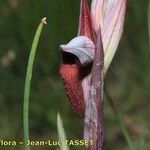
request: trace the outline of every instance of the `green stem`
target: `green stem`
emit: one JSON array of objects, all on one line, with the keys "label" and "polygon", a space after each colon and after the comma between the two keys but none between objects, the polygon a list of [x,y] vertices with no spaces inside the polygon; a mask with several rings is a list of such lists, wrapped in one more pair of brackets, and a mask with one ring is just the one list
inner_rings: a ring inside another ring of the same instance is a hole
[{"label": "green stem", "polygon": [[150,0],[148,3],[148,26],[149,38],[149,47],[150,45]]},{"label": "green stem", "polygon": [[107,97],[109,103],[116,116],[118,120],[118,122],[124,137],[128,145],[129,150],[134,150],[134,147],[130,137],[126,128],[123,122],[122,117],[122,116],[115,105],[112,98],[111,97],[107,91],[106,88],[104,88],[105,94]]},{"label": "green stem", "polygon": [[24,138],[24,150],[30,150],[30,146],[27,145],[27,141],[29,140],[29,105],[30,89],[31,81],[32,77],[33,65],[34,61],[37,48],[37,47],[39,40],[42,30],[44,24],[46,24],[46,18],[43,18],[41,21],[41,22],[38,27],[36,32],[35,35],[32,45],[29,57],[27,69],[26,74],[25,80],[24,95],[23,113],[23,122]]}]

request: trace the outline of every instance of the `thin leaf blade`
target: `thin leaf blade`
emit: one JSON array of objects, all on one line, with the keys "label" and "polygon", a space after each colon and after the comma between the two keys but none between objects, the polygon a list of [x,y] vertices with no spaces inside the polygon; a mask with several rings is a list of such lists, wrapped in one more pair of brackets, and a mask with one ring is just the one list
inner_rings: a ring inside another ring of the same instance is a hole
[{"label": "thin leaf blade", "polygon": [[64,129],[62,120],[60,115],[58,112],[57,117],[57,124],[58,136],[60,144],[59,146],[61,150],[69,150],[69,148],[67,144],[66,143],[66,139],[65,130]]}]

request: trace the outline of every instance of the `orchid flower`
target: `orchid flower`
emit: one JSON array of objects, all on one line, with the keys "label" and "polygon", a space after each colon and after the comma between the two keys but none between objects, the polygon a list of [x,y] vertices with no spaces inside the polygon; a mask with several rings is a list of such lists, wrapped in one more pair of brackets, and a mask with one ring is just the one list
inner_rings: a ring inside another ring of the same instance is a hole
[{"label": "orchid flower", "polygon": [[127,0],[92,0],[91,7],[91,13],[88,6],[87,0],[81,0],[80,13],[78,36],[72,39],[68,44],[60,46],[62,54],[62,61],[60,67],[60,74],[63,81],[66,92],[69,100],[77,114],[81,116],[84,116],[86,106],[85,105],[87,98],[88,100],[91,87],[91,72],[92,66],[95,56],[96,46],[98,42],[102,43],[101,49],[104,54],[104,73],[106,72],[114,56],[120,40],[123,30],[124,19],[126,7]]}]

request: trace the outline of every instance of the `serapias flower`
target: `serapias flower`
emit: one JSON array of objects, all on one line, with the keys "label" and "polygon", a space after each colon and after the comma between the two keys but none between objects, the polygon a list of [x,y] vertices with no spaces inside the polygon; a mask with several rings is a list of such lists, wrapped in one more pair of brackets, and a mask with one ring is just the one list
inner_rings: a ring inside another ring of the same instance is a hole
[{"label": "serapias flower", "polygon": [[62,53],[62,62],[60,66],[60,74],[64,84],[68,98],[72,105],[74,109],[78,114],[78,115],[83,116],[85,111],[85,101],[88,99],[89,95],[91,79],[91,72],[92,64],[94,59],[95,51],[95,46],[97,42],[98,33],[102,40],[104,55],[104,72],[106,72],[113,58],[119,43],[123,30],[124,19],[126,7],[127,0],[92,0],[91,7],[91,13],[86,0],[81,0],[80,13],[79,25],[78,36],[74,38],[66,45],[62,45],[60,46]]}]

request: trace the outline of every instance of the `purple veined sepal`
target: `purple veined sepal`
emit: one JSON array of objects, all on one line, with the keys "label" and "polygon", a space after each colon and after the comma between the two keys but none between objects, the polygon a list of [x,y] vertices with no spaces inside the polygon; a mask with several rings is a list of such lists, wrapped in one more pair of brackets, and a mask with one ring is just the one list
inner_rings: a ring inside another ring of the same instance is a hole
[{"label": "purple veined sepal", "polygon": [[80,10],[79,23],[78,32],[78,36],[85,36],[89,38],[90,39],[95,43],[96,37],[96,36],[93,26],[91,17],[91,13],[88,5],[87,0],[81,0],[80,3]]},{"label": "purple veined sepal", "polygon": [[123,32],[123,28],[125,15],[126,7],[127,0],[92,0],[91,9],[92,21],[95,32],[98,33],[99,27],[100,25],[101,29],[102,39],[103,43],[104,53],[104,69],[105,73],[109,67],[117,49]]}]

